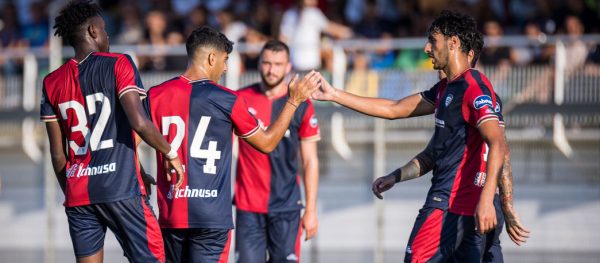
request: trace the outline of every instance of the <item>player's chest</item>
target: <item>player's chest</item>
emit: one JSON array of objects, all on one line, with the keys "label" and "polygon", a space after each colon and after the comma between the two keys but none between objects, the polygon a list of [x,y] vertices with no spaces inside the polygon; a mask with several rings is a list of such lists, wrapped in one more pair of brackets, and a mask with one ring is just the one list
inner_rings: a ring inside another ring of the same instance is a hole
[{"label": "player's chest", "polygon": [[460,92],[459,90],[446,88],[441,90],[437,95],[436,101],[435,118],[435,124],[437,128],[449,128],[454,129],[459,127],[464,124],[462,111],[464,92]]}]

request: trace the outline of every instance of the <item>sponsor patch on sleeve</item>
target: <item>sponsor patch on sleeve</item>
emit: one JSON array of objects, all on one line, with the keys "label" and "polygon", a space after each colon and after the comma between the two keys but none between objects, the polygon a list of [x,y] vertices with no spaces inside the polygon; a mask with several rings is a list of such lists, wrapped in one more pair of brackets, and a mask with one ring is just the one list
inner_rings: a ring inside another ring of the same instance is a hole
[{"label": "sponsor patch on sleeve", "polygon": [[489,108],[494,108],[493,106],[492,99],[490,96],[486,95],[481,95],[477,97],[476,97],[473,103],[474,108],[478,110],[486,106],[491,107]]}]

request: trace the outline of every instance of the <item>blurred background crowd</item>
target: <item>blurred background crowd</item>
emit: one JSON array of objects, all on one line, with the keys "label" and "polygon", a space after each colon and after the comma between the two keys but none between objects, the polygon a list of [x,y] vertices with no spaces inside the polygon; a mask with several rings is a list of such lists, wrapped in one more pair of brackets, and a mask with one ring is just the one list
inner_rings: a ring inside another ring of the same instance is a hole
[{"label": "blurred background crowd", "polygon": [[[331,51],[325,48],[329,41],[339,39],[386,39],[410,37],[424,37],[429,24],[440,11],[447,8],[466,12],[474,16],[480,24],[480,29],[488,38],[480,63],[484,65],[523,65],[552,63],[554,53],[553,47],[544,43],[549,35],[564,34],[575,39],[583,34],[591,34],[600,32],[600,1],[591,0],[374,0],[172,0],[99,0],[104,12],[111,43],[128,45],[151,44],[156,47],[183,44],[188,33],[199,26],[208,25],[220,29],[235,43],[260,43],[270,38],[284,39],[293,49],[292,58],[295,68],[301,70],[319,68],[332,69]],[[0,48],[17,47],[42,47],[48,45],[51,0],[0,0]],[[431,67],[429,60],[423,50],[390,50],[383,49],[366,54],[362,51],[349,52],[349,66],[359,68],[408,70]],[[151,57],[140,57],[138,65],[142,71],[178,70],[185,67],[185,58],[155,55]],[[574,43],[569,56],[571,64],[600,63],[600,47]],[[493,41],[504,35],[523,35],[531,40],[530,45],[522,47],[493,46]],[[248,52],[241,55],[244,69],[255,69],[257,61],[257,53]],[[3,66],[5,74],[18,73],[22,68],[16,60]]]}]

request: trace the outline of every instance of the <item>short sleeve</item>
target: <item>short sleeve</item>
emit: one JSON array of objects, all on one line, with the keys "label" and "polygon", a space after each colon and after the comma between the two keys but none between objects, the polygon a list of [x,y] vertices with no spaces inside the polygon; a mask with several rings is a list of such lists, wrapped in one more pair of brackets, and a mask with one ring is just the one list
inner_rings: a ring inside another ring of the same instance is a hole
[{"label": "short sleeve", "polygon": [[58,121],[58,118],[51,104],[47,95],[46,90],[44,87],[42,90],[41,104],[40,107],[40,120],[44,122]]},{"label": "short sleeve", "polygon": [[505,125],[505,124],[502,112],[503,107],[501,99],[498,95],[499,94],[495,94],[496,100],[496,105],[494,108],[494,110],[496,114],[497,115],[501,126],[504,127]]},{"label": "short sleeve", "polygon": [[115,64],[116,88],[119,98],[124,94],[128,92],[134,91],[139,93],[141,98],[146,96],[146,92],[143,87],[142,81],[138,71],[130,56],[125,54],[120,56],[119,56]]},{"label": "short sleeve", "polygon": [[442,83],[442,81],[440,81],[437,83],[429,89],[421,92],[421,97],[426,101],[432,104],[433,105],[435,105],[437,99],[437,95],[440,87]]},{"label": "short sleeve", "polygon": [[299,132],[299,136],[302,142],[307,142],[316,141],[320,140],[320,132],[317,119],[314,111],[314,107],[311,101],[307,100],[307,106],[302,117],[302,121],[300,125]]},{"label": "short sleeve", "polygon": [[477,85],[471,85],[465,93],[463,103],[463,116],[469,124],[475,127],[479,127],[484,122],[491,120],[499,120],[498,114],[496,113],[495,108],[497,105],[494,93],[489,87]]},{"label": "short sleeve", "polygon": [[246,101],[242,97],[238,96],[235,102],[232,110],[231,117],[234,127],[236,135],[242,138],[246,138],[251,136],[255,134],[261,127],[257,119],[248,111],[248,107]]}]

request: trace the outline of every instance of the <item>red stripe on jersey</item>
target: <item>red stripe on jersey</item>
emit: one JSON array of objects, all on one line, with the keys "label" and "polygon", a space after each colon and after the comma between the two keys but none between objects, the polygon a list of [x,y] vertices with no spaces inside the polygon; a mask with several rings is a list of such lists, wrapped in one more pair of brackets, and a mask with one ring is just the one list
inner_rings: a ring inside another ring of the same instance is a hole
[{"label": "red stripe on jersey", "polygon": [[[269,156],[260,152],[254,148],[244,140],[240,138],[239,143],[239,154],[235,187],[235,203],[238,209],[251,212],[260,213],[267,213],[270,195],[271,181],[271,173]],[[264,127],[269,127],[272,113],[272,101],[254,88],[249,88],[240,91],[239,94],[247,103],[247,111],[253,114]]]},{"label": "red stripe on jersey", "polygon": [[145,201],[141,198],[142,205],[144,210],[144,214],[146,226],[146,236],[148,243],[148,248],[150,251],[159,262],[165,262],[165,256],[164,245],[161,231],[157,221],[151,209],[146,205]]},{"label": "red stripe on jersey", "polygon": [[219,258],[218,263],[227,263],[228,261],[229,252],[230,248],[231,236],[231,230],[229,230],[227,240],[223,250]]},{"label": "red stripe on jersey", "polygon": [[[136,171],[136,175],[140,189],[142,195],[147,195],[147,190],[145,189],[145,185],[142,178],[140,164],[138,156],[136,151],[136,154],[134,155],[134,159]],[[132,135],[134,142],[136,134],[135,131],[132,131]]]},{"label": "red stripe on jersey", "polygon": [[[486,95],[491,98],[491,105],[497,104],[494,92],[489,83],[482,86],[474,76],[473,69],[463,74],[468,86],[463,97],[462,110],[463,119],[467,122],[466,129],[466,143],[461,161],[456,173],[456,177],[451,190],[449,202],[449,211],[456,214],[472,216],[479,201],[483,185],[486,168],[486,161],[484,160],[485,150],[485,143],[477,127],[480,123],[493,118],[497,119],[492,106],[483,106],[479,108],[474,106],[474,102],[478,97]],[[487,79],[482,74],[476,73],[479,79]]]},{"label": "red stripe on jersey", "polygon": [[414,238],[411,249],[412,251],[412,262],[428,262],[431,257],[438,251],[440,242],[443,222],[443,211],[439,209],[434,209],[425,221]]},{"label": "red stripe on jersey", "polygon": [[300,220],[298,231],[296,238],[295,247],[295,254],[297,258],[296,262],[302,262],[300,261],[301,251],[301,240],[303,229],[302,224],[302,220]]},{"label": "red stripe on jersey", "polygon": [[[65,201],[64,205],[68,207],[84,205],[90,204],[90,198],[88,190],[89,184],[89,176],[80,176],[85,168],[90,162],[91,156],[88,148],[85,155],[76,155],[69,143],[74,143],[81,147],[87,148],[85,137],[82,132],[73,132],[71,128],[78,125],[82,121],[87,122],[87,119],[83,120],[79,120],[75,110],[69,107],[64,112],[59,110],[60,117],[60,123],[67,139],[68,160],[65,168],[67,172],[67,180]],[[48,97],[53,105],[59,105],[73,101],[82,105],[86,105],[81,89],[79,79],[79,70],[75,61],[70,60],[58,69],[47,76],[44,80],[44,84]],[[84,127],[90,130],[89,123]],[[88,116],[78,116],[85,119]]]},{"label": "red stripe on jersey", "polygon": [[[164,137],[169,143],[173,143],[177,132],[177,125],[175,119],[167,119],[170,118],[181,118],[184,124],[187,124],[189,119],[190,98],[192,87],[185,79],[177,78],[161,84],[150,89],[148,96],[150,103],[150,108],[152,121],[163,134],[168,134]],[[173,182],[167,182],[165,172],[163,154],[157,152],[157,188],[159,212],[159,222],[162,228],[188,228],[188,213],[183,211],[188,211],[188,198],[178,198],[174,188],[172,190],[177,176],[173,176]],[[188,133],[184,132],[184,136],[178,149],[177,152],[183,166],[186,167],[188,162]],[[188,185],[187,179],[188,173],[187,169],[184,169],[184,177],[183,186]],[[156,107],[152,105],[170,105],[170,107]],[[163,123],[163,121],[169,121],[169,123]],[[179,128],[188,129],[185,126]]]}]

